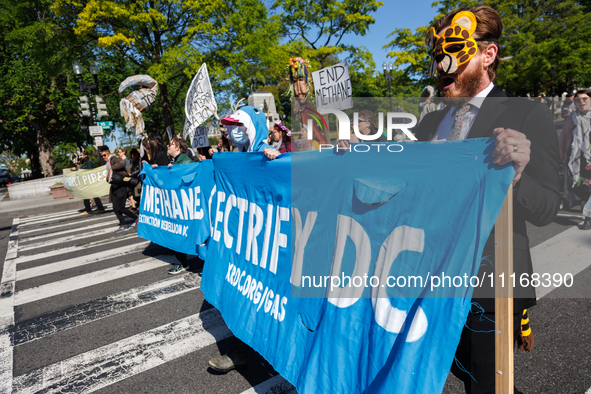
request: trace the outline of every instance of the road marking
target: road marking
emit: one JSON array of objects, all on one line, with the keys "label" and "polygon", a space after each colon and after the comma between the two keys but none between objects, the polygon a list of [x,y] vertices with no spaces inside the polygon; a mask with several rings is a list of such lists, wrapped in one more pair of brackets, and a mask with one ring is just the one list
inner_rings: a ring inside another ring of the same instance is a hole
[{"label": "road marking", "polygon": [[254,387],[242,392],[241,394],[297,394],[295,387],[279,375],[275,376],[261,383]]},{"label": "road marking", "polygon": [[[54,216],[43,218],[35,217],[31,217],[23,220],[25,226],[29,226],[53,222],[61,220],[74,219],[83,217],[79,212],[75,212],[73,213],[65,213],[55,214]],[[107,209],[107,207],[104,208]]]},{"label": "road marking", "polygon": [[163,255],[153,258],[148,258],[114,267],[109,268],[74,277],[19,291],[14,296],[15,306],[17,306],[62,294],[129,276],[145,271],[170,265],[177,261],[175,257],[171,255]]},{"label": "road marking", "polygon": [[83,250],[93,248],[99,246],[107,247],[108,245],[125,240],[138,240],[143,239],[133,234],[129,234],[123,236],[105,239],[87,243],[82,245],[70,246],[66,248],[56,249],[47,251],[43,251],[25,256],[17,257],[16,262],[18,264],[25,263],[29,261],[44,259],[62,254],[79,252]]},{"label": "road marking", "polygon": [[[574,276],[591,265],[591,245],[589,242],[589,232],[579,230],[578,227],[572,227],[530,249],[531,251],[533,266],[533,272],[541,275],[548,272],[551,276],[555,274],[561,274],[563,279],[565,274],[570,273]],[[538,299],[545,296],[557,287],[552,286],[548,287],[544,287],[540,286],[536,288],[536,294]]]},{"label": "road marking", "polygon": [[[114,238],[120,235],[118,234],[114,234],[115,228],[109,228],[100,230],[74,235],[52,240],[30,244],[24,247],[20,247],[20,251],[26,251],[39,248],[45,248],[53,245],[62,244],[73,241],[76,241],[88,238],[96,237],[108,234],[113,234]],[[136,231],[132,229],[131,231]]]},{"label": "road marking", "polygon": [[13,369],[13,347],[11,344],[11,334],[9,330],[14,323],[14,305],[16,273],[16,265],[15,261],[18,251],[18,236],[19,218],[14,218],[8,244],[7,251],[3,267],[2,277],[0,283],[0,392],[4,393],[8,393],[12,392]]},{"label": "road marking", "polygon": [[73,219],[77,218],[82,217],[79,212],[75,211],[70,211],[66,212],[62,212],[48,215],[38,216],[34,216],[26,218],[21,219],[23,227],[29,226],[46,223],[58,220],[62,220],[70,218]]},{"label": "road marking", "polygon": [[24,393],[36,393],[93,392],[213,344],[232,335],[230,330],[226,327],[218,310],[211,309],[202,313],[196,314],[93,350],[14,378],[13,385],[13,392]]},{"label": "road marking", "polygon": [[199,274],[188,273],[181,276],[177,276],[108,296],[69,308],[23,321],[17,323],[14,331],[13,342],[14,346],[42,338],[114,315],[198,289],[202,280]]},{"label": "road marking", "polygon": [[[84,229],[81,228],[75,228],[59,232],[54,232],[35,236],[27,237],[20,239],[20,243],[36,241],[41,239],[60,236],[73,233],[80,233],[80,231]],[[93,228],[100,228],[106,226],[111,226],[113,227],[120,222],[117,219],[109,221],[105,221],[94,225]],[[133,222],[128,223],[132,224]]]},{"label": "road marking", "polygon": [[150,241],[143,241],[132,245],[128,245],[114,249],[110,249],[81,257],[76,257],[69,259],[56,262],[18,271],[17,274],[18,280],[24,280],[57,272],[94,263],[96,262],[118,257],[144,250],[150,243]]},{"label": "road marking", "polygon": [[28,234],[35,233],[40,231],[53,230],[63,227],[75,225],[79,225],[83,224],[86,225],[90,223],[90,222],[94,222],[100,220],[105,220],[107,217],[107,215],[92,215],[90,219],[85,219],[73,222],[63,223],[47,227],[40,227],[40,228],[23,231],[20,231],[19,234],[23,235]]},{"label": "road marking", "polygon": [[[74,217],[80,216],[81,211],[85,207],[81,206],[80,208],[76,209],[65,210],[57,212],[49,213],[43,213],[35,215],[30,215],[21,217],[21,223],[29,223],[35,220],[42,220],[56,217],[61,216],[65,216],[70,215]],[[103,206],[106,210],[112,208],[112,203],[104,203]]]}]

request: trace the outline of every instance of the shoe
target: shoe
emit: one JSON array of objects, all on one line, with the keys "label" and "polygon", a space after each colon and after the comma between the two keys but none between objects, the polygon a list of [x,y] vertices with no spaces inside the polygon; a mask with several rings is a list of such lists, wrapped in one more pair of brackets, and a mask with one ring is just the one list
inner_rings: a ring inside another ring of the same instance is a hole
[{"label": "shoe", "polygon": [[168,270],[168,274],[174,275],[179,274],[188,269],[181,264],[176,264],[178,265],[174,265],[174,267]]},{"label": "shoe", "polygon": [[585,217],[585,221],[584,222],[580,227],[581,230],[591,230],[591,217]]},{"label": "shoe", "polygon": [[128,225],[120,225],[119,227],[114,233],[118,234],[129,230],[130,229]]},{"label": "shoe", "polygon": [[131,225],[131,228],[136,229],[138,228],[138,221],[136,218],[135,222]]},{"label": "shoe", "polygon": [[97,214],[101,214],[106,212],[105,211],[103,208],[102,210],[98,210],[93,213]]},{"label": "shoe", "polygon": [[90,213],[86,211],[83,211],[79,214],[82,215],[87,215]]},{"label": "shoe", "polygon": [[232,349],[225,355],[213,358],[209,360],[209,366],[213,369],[219,372],[226,373],[238,367],[248,365],[249,356],[248,352],[237,352]]}]

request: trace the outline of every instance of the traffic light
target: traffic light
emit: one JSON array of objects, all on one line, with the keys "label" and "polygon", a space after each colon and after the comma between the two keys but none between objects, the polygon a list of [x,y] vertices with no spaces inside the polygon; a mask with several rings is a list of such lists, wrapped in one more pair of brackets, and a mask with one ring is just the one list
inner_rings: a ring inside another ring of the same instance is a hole
[{"label": "traffic light", "polygon": [[108,116],[107,108],[103,98],[98,96],[96,96],[97,111],[97,115],[99,118]]},{"label": "traffic light", "polygon": [[87,133],[89,130],[88,122],[88,118],[86,117],[79,116],[78,119],[80,127],[80,129],[83,133]]},{"label": "traffic light", "polygon": [[78,112],[79,118],[86,117],[90,117],[91,115],[89,102],[87,96],[80,96],[78,100]]}]

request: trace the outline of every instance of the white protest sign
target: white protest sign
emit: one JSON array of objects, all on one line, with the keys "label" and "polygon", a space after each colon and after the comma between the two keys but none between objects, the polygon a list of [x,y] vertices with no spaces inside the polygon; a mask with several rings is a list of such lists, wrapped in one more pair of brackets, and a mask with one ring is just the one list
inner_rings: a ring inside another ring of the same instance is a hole
[{"label": "white protest sign", "polygon": [[318,71],[312,72],[317,109],[347,109],[353,107],[352,100],[352,90],[351,81],[349,73],[347,60]]},{"label": "white protest sign", "polygon": [[193,80],[188,90],[185,103],[186,119],[183,136],[186,139],[189,134],[193,134],[196,128],[202,124],[217,111],[217,103],[215,99],[209,78],[206,64],[203,63]]},{"label": "white protest sign", "polygon": [[207,133],[207,127],[203,125],[201,125],[196,128],[192,137],[192,148],[198,148],[205,147],[209,146],[209,141]]}]

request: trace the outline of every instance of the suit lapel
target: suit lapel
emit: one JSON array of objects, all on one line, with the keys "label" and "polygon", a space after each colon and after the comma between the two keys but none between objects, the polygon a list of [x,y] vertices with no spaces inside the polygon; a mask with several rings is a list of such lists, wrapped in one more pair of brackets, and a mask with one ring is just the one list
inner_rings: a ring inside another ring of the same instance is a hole
[{"label": "suit lapel", "polygon": [[449,105],[442,110],[433,112],[432,116],[424,118],[424,120],[429,119],[429,122],[423,126],[426,134],[417,137],[421,141],[431,141],[437,131],[439,125],[445,116],[448,112],[450,108]]},{"label": "suit lapel", "polygon": [[495,86],[491,91],[484,101],[480,109],[468,136],[468,138],[479,138],[492,136],[492,126],[495,121],[506,108],[506,104],[505,103],[508,99],[505,93]]}]

